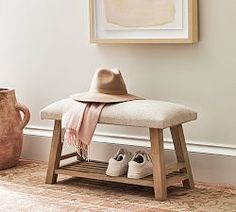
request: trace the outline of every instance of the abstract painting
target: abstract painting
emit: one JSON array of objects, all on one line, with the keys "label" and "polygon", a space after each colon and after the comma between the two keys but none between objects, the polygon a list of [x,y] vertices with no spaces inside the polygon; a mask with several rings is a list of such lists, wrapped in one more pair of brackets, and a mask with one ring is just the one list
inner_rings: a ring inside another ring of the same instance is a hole
[{"label": "abstract painting", "polygon": [[[124,29],[131,28],[157,28],[164,25],[169,24],[174,22],[175,18],[175,4],[174,0],[150,0],[146,1],[142,0],[103,0],[105,20],[107,24],[113,25],[118,28]],[[183,1],[178,1],[181,3]]]},{"label": "abstract painting", "polygon": [[179,43],[192,43],[197,41],[197,0],[90,0],[90,18],[91,42],[98,43]]}]

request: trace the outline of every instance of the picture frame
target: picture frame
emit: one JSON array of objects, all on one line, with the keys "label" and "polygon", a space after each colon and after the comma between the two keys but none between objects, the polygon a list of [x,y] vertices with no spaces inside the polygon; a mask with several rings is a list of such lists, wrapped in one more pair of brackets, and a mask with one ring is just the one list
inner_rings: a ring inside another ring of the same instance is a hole
[{"label": "picture frame", "polygon": [[[89,0],[90,30],[90,43],[102,44],[135,43],[196,43],[198,40],[198,0],[166,0],[164,7],[163,4],[163,0],[141,1],[143,0]],[[147,2],[151,2],[148,6]]]}]

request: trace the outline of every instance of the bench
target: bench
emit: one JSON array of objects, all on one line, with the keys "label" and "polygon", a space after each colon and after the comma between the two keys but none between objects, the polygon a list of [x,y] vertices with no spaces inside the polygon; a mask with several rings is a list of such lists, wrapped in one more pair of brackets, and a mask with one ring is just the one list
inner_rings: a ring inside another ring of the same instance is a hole
[{"label": "bench", "polygon": [[[65,174],[70,176],[77,177],[130,184],[152,187],[154,187],[155,197],[158,200],[167,200],[167,188],[172,185],[182,182],[183,186],[190,189],[194,187],[194,183],[183,131],[182,124],[197,119],[197,113],[185,106],[162,101],[148,100],[138,100],[114,104],[107,104],[102,111],[98,123],[107,124],[141,127],[149,128],[151,148],[151,153],[153,165],[153,176],[146,177],[142,179],[130,179],[125,176],[113,177],[107,176],[105,174],[107,163],[98,161],[84,161],[78,157],[76,152],[64,155],[61,156],[63,144],[61,141],[61,119],[64,108],[69,104],[72,99],[65,99],[49,105],[41,110],[41,118],[55,121],[47,171],[46,182],[48,184],[52,184],[57,183],[57,178],[58,174]],[[169,127],[171,132],[175,149],[177,159],[177,163],[165,165],[164,153],[163,130]],[[60,165],[60,161],[70,158],[77,156],[77,158],[75,162],[64,165]]]}]

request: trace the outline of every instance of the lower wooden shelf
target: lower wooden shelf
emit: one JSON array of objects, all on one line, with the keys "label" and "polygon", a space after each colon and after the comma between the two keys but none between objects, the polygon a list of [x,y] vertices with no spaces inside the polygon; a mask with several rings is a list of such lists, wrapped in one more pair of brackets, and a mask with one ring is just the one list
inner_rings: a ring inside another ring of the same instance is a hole
[{"label": "lower wooden shelf", "polygon": [[[117,177],[112,177],[105,174],[108,163],[104,162],[96,161],[82,161],[78,160],[78,161],[65,165],[61,166],[57,169],[55,171],[56,174],[62,174],[71,176],[97,180],[114,182],[121,183],[137,185],[151,187],[153,187],[153,176],[149,176],[141,179],[130,179],[125,175]],[[177,171],[172,172],[166,175],[166,186],[168,187],[172,185],[180,182],[188,178],[187,174]]]}]

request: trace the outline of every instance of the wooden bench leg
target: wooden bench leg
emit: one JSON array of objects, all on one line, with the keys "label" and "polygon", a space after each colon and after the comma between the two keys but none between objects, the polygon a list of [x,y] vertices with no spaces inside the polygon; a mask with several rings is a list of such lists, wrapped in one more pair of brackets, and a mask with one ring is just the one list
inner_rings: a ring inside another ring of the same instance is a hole
[{"label": "wooden bench leg", "polygon": [[166,177],[165,171],[165,167],[164,148],[163,135],[163,131],[162,129],[158,129],[150,128],[149,131],[150,131],[151,151],[153,166],[153,176],[154,186],[155,198],[158,200],[162,201],[167,199]]},{"label": "wooden bench leg", "polygon": [[51,146],[49,159],[47,173],[45,184],[56,184],[58,175],[56,174],[55,173],[55,169],[59,167],[60,159],[63,145],[61,141],[61,121],[56,120],[54,125],[54,129],[53,134]]},{"label": "wooden bench leg", "polygon": [[185,163],[185,168],[184,168],[180,170],[184,173],[187,173],[188,177],[189,178],[183,181],[182,182],[184,187],[187,188],[194,188],[194,184],[191,167],[189,159],[184,135],[182,125],[176,125],[178,126],[171,127],[171,132],[175,148],[177,159],[178,162],[182,162]]}]

